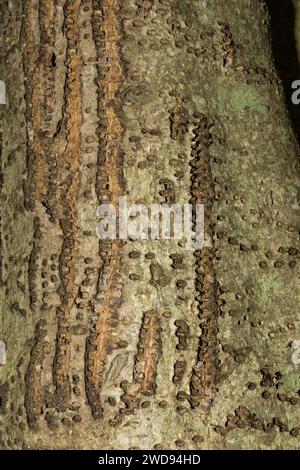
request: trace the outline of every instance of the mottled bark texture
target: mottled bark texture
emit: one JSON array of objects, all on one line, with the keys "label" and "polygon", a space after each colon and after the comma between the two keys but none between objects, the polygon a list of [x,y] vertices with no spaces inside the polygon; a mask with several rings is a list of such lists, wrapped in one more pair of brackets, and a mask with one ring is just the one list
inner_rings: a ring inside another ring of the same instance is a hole
[{"label": "mottled bark texture", "polygon": [[[7,343],[7,364],[0,366],[0,415],[2,448],[187,449],[266,449],[299,448],[299,365],[293,365],[291,343],[300,339],[299,228],[299,147],[286,109],[283,90],[272,59],[268,12],[263,0],[2,0],[0,7],[0,78],[7,83],[7,105],[0,107],[1,127],[1,243],[2,269],[1,292],[1,339]],[[129,203],[205,203],[206,248],[194,253],[177,241],[117,241],[100,243],[95,233],[97,204],[128,194]]]}]

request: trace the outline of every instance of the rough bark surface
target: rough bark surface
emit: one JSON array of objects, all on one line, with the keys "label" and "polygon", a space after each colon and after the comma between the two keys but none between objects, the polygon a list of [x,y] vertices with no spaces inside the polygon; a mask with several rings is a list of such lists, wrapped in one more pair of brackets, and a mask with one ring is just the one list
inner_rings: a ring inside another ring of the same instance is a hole
[{"label": "rough bark surface", "polygon": [[[0,0],[0,78],[7,83],[7,105],[0,106],[1,202],[1,339],[7,344],[7,364],[0,366],[0,448],[143,449],[264,449],[299,448],[299,365],[293,365],[291,343],[300,339],[299,228],[299,148],[284,104],[283,91],[272,61],[266,4],[261,0],[16,0]],[[96,233],[96,207],[103,202],[117,203],[119,195],[127,195],[130,203],[205,203],[206,247],[194,253],[176,240],[99,242]]]}]

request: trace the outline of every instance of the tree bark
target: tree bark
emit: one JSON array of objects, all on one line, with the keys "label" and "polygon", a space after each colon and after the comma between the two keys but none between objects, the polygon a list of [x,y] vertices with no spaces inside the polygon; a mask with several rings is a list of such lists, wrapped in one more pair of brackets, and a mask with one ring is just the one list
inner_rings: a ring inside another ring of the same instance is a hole
[{"label": "tree bark", "polygon": [[[65,0],[3,0],[0,7],[0,78],[6,82],[8,104],[0,106],[1,200],[1,339],[6,344],[7,362],[1,366],[0,404],[1,448],[48,449],[200,449],[299,449],[299,365],[293,343],[300,339],[299,230],[299,149],[272,58],[268,11],[263,0]],[[205,247],[195,253],[176,240],[99,241],[96,234],[96,207],[103,202],[116,203],[120,195],[128,195],[128,203],[205,204]]]}]

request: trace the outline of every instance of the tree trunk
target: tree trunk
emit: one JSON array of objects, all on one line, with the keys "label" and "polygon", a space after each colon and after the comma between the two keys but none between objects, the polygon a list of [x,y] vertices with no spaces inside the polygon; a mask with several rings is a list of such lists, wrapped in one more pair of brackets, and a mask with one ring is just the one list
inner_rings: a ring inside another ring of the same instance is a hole
[{"label": "tree trunk", "polygon": [[[54,0],[3,0],[0,7],[0,79],[6,82],[7,103],[0,106],[1,200],[2,311],[0,340],[5,342],[7,359],[0,367],[1,448],[146,449],[299,449],[299,352],[296,344],[300,340],[299,229],[299,147],[285,104],[283,89],[273,63],[266,5],[262,0]],[[177,240],[98,240],[96,208],[105,201],[117,206],[119,196],[128,196],[128,204],[205,204],[205,246],[194,252]]]}]

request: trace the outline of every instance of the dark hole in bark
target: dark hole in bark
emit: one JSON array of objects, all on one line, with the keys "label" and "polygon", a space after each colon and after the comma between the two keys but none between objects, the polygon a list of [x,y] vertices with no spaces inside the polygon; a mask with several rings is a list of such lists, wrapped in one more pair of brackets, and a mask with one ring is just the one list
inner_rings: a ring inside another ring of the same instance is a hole
[{"label": "dark hole in bark", "polygon": [[270,22],[272,38],[272,47],[275,64],[279,75],[282,81],[284,89],[286,103],[299,143],[300,141],[300,104],[296,105],[292,103],[292,95],[295,90],[292,89],[292,83],[296,80],[300,80],[300,68],[297,50],[295,32],[295,9],[292,0],[266,0],[270,15]]},{"label": "dark hole in bark", "polygon": [[51,61],[51,65],[54,69],[56,66],[56,56],[54,52],[52,55]]},{"label": "dark hole in bark", "polygon": [[3,384],[0,384],[0,414],[4,414],[5,412],[5,410],[8,399],[9,386],[7,382]]}]

